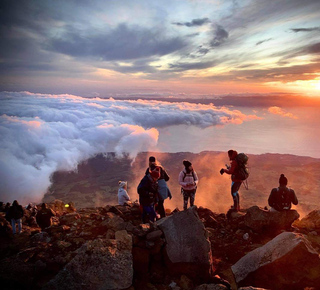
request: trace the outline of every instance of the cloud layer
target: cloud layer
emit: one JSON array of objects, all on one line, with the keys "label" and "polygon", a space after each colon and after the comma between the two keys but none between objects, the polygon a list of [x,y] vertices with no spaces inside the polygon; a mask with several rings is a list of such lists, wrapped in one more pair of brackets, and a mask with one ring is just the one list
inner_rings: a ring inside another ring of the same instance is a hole
[{"label": "cloud layer", "polygon": [[259,118],[254,115],[246,115],[236,110],[232,111],[226,108],[218,108],[212,105],[186,103],[138,100],[122,100],[91,98],[89,99],[71,95],[60,95],[34,94],[26,92],[15,93],[1,92],[0,97],[1,104],[0,113],[0,133],[2,137],[0,143],[0,199],[5,201],[18,198],[22,201],[39,201],[50,184],[50,175],[57,170],[73,170],[79,162],[98,153],[114,151],[120,156],[124,153],[128,153],[133,159],[138,152],[151,150],[156,147],[159,135],[158,129],[174,125],[190,125],[202,128],[233,123],[237,124]]}]

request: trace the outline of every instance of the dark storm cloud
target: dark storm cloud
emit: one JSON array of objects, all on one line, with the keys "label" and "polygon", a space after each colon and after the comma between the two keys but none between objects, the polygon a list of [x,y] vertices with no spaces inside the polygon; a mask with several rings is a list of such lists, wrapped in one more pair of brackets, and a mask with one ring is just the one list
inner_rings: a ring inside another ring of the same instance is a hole
[{"label": "dark storm cloud", "polygon": [[260,41],[256,43],[256,46],[260,45],[264,43],[272,40],[272,38],[268,38],[270,39],[267,39]]},{"label": "dark storm cloud", "polygon": [[176,51],[181,49],[187,45],[185,41],[178,37],[168,37],[164,36],[162,31],[140,27],[130,27],[125,24],[120,24],[114,29],[104,32],[94,34],[95,30],[88,30],[85,34],[71,27],[60,37],[51,39],[47,44],[46,49],[76,57],[88,57],[99,58],[106,61],[113,60],[127,60],[153,56],[162,56]]},{"label": "dark storm cloud", "polygon": [[202,18],[200,19],[194,19],[190,22],[173,22],[172,24],[179,26],[193,27],[198,26],[202,26],[211,22],[208,18]]},{"label": "dark storm cloud", "polygon": [[316,31],[320,31],[320,27],[313,27],[311,28],[295,28],[290,30],[294,32],[296,33],[301,32],[309,32]]},{"label": "dark storm cloud", "polygon": [[213,37],[210,43],[211,46],[213,47],[217,47],[219,46],[227,40],[229,36],[229,33],[220,25],[215,25],[213,31]]}]

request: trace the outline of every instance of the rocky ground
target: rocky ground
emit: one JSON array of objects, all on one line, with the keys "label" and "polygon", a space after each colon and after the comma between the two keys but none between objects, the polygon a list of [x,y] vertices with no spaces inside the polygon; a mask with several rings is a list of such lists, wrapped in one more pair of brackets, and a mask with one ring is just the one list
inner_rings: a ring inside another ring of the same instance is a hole
[{"label": "rocky ground", "polygon": [[23,220],[23,232],[14,236],[2,213],[0,219],[0,289],[155,289],[164,290],[195,289],[199,290],[214,289],[246,289],[250,286],[268,289],[320,289],[320,211],[315,210],[299,221],[297,212],[293,211],[275,216],[258,207],[252,207],[238,213],[218,214],[206,208],[191,208],[186,211],[173,210],[166,218],[150,224],[141,224],[139,204],[133,204],[126,206],[111,206],[77,209],[65,208],[62,201],[56,200],[48,205],[58,213],[51,227],[42,232],[35,222],[31,212],[27,211]]}]

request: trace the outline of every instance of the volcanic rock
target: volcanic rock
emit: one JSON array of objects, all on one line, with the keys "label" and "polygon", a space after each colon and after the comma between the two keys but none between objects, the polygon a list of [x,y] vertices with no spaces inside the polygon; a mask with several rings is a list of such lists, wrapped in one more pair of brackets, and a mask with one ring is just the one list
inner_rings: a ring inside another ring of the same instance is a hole
[{"label": "volcanic rock", "polygon": [[283,232],[265,245],[250,252],[242,258],[235,264],[231,268],[234,274],[236,282],[241,286],[253,286],[274,289],[297,289],[302,288],[306,285],[311,286],[319,285],[320,281],[319,272],[320,274],[320,259],[319,255],[312,247],[307,239],[303,235],[290,232]]},{"label": "volcanic rock", "polygon": [[59,220],[60,220],[60,224],[65,225],[71,226],[78,222],[81,218],[81,217],[78,213],[74,212],[76,213],[69,213],[62,216],[61,216]]},{"label": "volcanic rock", "polygon": [[170,271],[181,274],[185,274],[196,279],[208,279],[211,275],[212,271],[212,267],[211,244],[207,237],[207,233],[203,224],[199,218],[196,206],[194,206],[184,211],[179,212],[155,222],[164,233],[166,242],[167,266],[170,270]]},{"label": "volcanic rock", "polygon": [[225,290],[229,289],[225,286],[221,284],[203,284],[195,288],[193,289],[195,290]]},{"label": "volcanic rock", "polygon": [[256,232],[260,232],[265,231],[270,232],[275,232],[280,230],[284,230],[290,228],[293,222],[299,218],[300,216],[296,210],[290,210],[279,212],[272,212],[262,209],[257,206],[253,206],[248,209],[246,214],[244,217],[244,224],[248,227],[252,229]]},{"label": "volcanic rock", "polygon": [[306,216],[299,221],[295,222],[295,225],[299,227],[300,228],[306,229],[310,231],[320,231],[320,210],[315,210],[311,212]]},{"label": "volcanic rock", "polygon": [[[133,273],[131,249],[124,249],[122,241],[119,244],[117,240],[97,239],[93,241],[89,241],[80,248],[76,256],[67,264],[63,270],[58,273],[43,289],[55,289],[59,290],[68,289],[124,289],[130,287],[132,283]],[[123,237],[123,233],[119,234]]]}]

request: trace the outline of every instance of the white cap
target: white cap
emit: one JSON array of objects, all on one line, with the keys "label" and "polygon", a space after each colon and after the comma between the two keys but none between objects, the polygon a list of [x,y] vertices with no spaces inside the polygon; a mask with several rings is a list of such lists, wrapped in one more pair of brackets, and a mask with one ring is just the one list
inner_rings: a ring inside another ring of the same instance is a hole
[{"label": "white cap", "polygon": [[118,184],[119,184],[119,188],[122,188],[127,185],[127,181],[119,181]]}]

